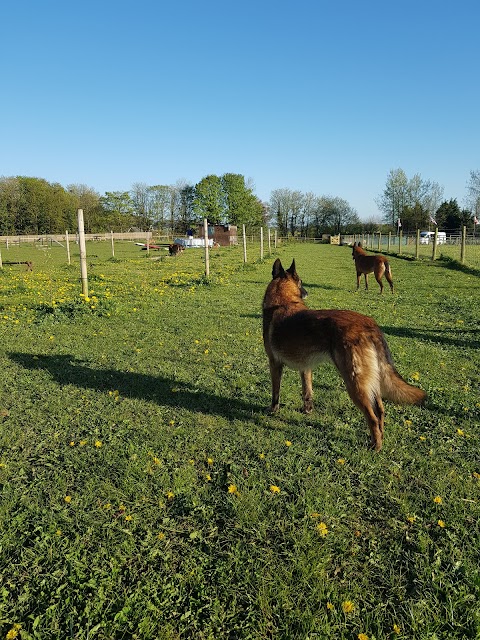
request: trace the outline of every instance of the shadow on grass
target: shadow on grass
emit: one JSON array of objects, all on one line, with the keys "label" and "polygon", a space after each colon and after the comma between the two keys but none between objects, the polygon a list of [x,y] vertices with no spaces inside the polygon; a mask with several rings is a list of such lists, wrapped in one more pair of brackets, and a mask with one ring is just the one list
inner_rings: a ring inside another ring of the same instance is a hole
[{"label": "shadow on grass", "polygon": [[231,419],[247,420],[266,412],[266,407],[235,398],[219,396],[211,392],[193,388],[193,385],[186,385],[172,378],[120,371],[112,369],[94,369],[86,362],[69,355],[46,355],[22,353],[9,353],[9,359],[26,369],[47,371],[55,382],[62,386],[71,385],[81,388],[97,390],[103,392],[117,390],[122,397],[140,399],[171,407],[182,408],[207,414],[212,414]]},{"label": "shadow on grass", "polygon": [[461,333],[463,336],[467,334],[472,337],[453,337],[441,334],[452,333],[452,330],[446,330],[410,329],[402,327],[398,327],[382,326],[381,329],[385,334],[400,337],[416,339],[437,343],[441,345],[446,345],[458,347],[465,347],[475,349],[480,347],[480,329],[474,329],[462,328]]}]

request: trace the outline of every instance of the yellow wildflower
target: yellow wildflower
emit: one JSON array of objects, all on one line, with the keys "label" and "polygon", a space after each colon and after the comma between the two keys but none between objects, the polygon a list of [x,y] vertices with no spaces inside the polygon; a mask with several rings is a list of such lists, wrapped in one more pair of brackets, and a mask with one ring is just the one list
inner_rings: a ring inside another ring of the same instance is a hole
[{"label": "yellow wildflower", "polygon": [[346,462],[347,461],[343,458],[340,458],[336,460],[337,464],[344,465]]},{"label": "yellow wildflower", "polygon": [[168,491],[166,494],[166,496],[169,501],[173,500],[174,496],[174,493],[172,491]]},{"label": "yellow wildflower", "polygon": [[285,440],[285,444],[288,448],[289,447],[292,445],[292,442],[288,440]]},{"label": "yellow wildflower", "polygon": [[366,634],[362,633],[359,633],[357,637],[358,639],[359,640],[369,640],[369,638]]},{"label": "yellow wildflower", "polygon": [[445,522],[442,520],[438,520],[438,523],[437,523],[439,527],[444,528],[445,526]]},{"label": "yellow wildflower", "polygon": [[72,499],[73,498],[69,495],[67,495],[64,497],[64,501],[67,503],[70,503]]},{"label": "yellow wildflower", "polygon": [[334,606],[331,602],[327,602],[326,606],[327,610],[334,610],[335,607]]},{"label": "yellow wildflower", "polygon": [[439,496],[437,496],[433,499],[434,503],[438,504],[442,504],[442,502],[443,502],[441,497]]},{"label": "yellow wildflower", "polygon": [[98,440],[96,440],[95,443],[95,447],[97,448],[101,448],[103,445],[102,441]]},{"label": "yellow wildflower", "polygon": [[353,612],[354,608],[355,608],[354,603],[348,600],[342,603],[342,608],[344,612],[345,613],[349,613]]},{"label": "yellow wildflower", "polygon": [[131,521],[133,518],[133,516],[131,515],[126,515],[125,517],[125,521]]},{"label": "yellow wildflower", "polygon": [[207,464],[211,466],[211,464],[212,466],[214,461],[213,458],[209,458],[211,457],[207,458]]},{"label": "yellow wildflower", "polygon": [[233,494],[238,494],[238,489],[236,485],[234,484],[230,484],[228,487],[228,493]]},{"label": "yellow wildflower", "polygon": [[323,522],[321,522],[317,524],[317,530],[322,537],[326,536],[328,534],[328,530],[327,525]]},{"label": "yellow wildflower", "polygon": [[393,631],[395,634],[399,634],[401,631],[401,629],[399,625],[398,624],[394,624],[393,627]]},{"label": "yellow wildflower", "polygon": [[273,493],[278,493],[280,492],[280,488],[278,486],[274,485],[270,485],[270,491]]}]

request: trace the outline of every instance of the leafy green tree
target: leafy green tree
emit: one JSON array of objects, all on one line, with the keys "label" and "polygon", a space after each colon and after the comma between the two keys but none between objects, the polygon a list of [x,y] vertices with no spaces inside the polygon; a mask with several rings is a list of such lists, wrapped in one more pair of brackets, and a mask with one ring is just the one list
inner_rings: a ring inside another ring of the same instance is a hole
[{"label": "leafy green tree", "polygon": [[462,226],[471,224],[473,221],[473,216],[471,212],[465,209],[461,210],[456,199],[450,199],[450,201],[445,201],[441,204],[436,213],[436,221],[439,227],[443,228],[450,231],[458,231]]},{"label": "leafy green tree", "polygon": [[114,231],[120,231],[127,230],[136,226],[138,221],[135,215],[135,209],[129,192],[124,192],[117,191],[113,192],[107,192],[99,199],[105,212],[105,226]]},{"label": "leafy green tree", "polygon": [[225,211],[221,178],[212,174],[203,178],[200,182],[195,185],[195,197],[193,203],[193,207],[196,215],[201,218],[206,218],[210,224],[221,224],[225,222]]},{"label": "leafy green tree", "polygon": [[76,212],[80,207],[84,213],[84,219],[85,231],[88,233],[94,233],[107,230],[105,223],[105,213],[100,200],[100,195],[92,188],[84,184],[72,184],[67,186],[68,192],[72,198],[73,208],[71,215],[67,217],[65,230],[71,230],[76,229],[77,225]]},{"label": "leafy green tree", "polygon": [[240,174],[226,173],[221,178],[225,209],[226,222],[236,225],[245,225],[253,228],[261,226],[263,222],[263,205],[253,192],[252,188],[247,187],[244,176]]},{"label": "leafy green tree", "polygon": [[401,214],[402,230],[404,233],[413,232],[418,229],[424,228],[429,226],[429,220],[430,214],[418,201],[412,206],[405,206]]}]

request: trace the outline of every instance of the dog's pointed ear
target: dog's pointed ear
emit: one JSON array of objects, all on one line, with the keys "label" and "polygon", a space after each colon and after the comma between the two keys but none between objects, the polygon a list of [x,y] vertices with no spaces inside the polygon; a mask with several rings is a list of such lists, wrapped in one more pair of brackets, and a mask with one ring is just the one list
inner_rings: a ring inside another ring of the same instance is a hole
[{"label": "dog's pointed ear", "polygon": [[361,242],[358,242],[357,245],[358,247],[362,247],[362,246]]},{"label": "dog's pointed ear", "polygon": [[285,277],[285,271],[283,267],[279,258],[277,258],[274,263],[273,265],[272,272],[272,278],[275,279],[279,277]]},{"label": "dog's pointed ear", "polygon": [[291,266],[287,269],[287,272],[291,274],[292,276],[296,275],[296,270],[295,261],[293,258]]}]

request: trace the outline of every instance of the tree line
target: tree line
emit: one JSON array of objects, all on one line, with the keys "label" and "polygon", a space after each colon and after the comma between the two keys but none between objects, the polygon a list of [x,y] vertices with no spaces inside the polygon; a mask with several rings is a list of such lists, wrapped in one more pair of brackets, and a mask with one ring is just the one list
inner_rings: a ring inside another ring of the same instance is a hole
[{"label": "tree line", "polygon": [[383,193],[375,200],[384,217],[362,221],[353,207],[342,197],[305,193],[285,188],[272,191],[269,203],[262,202],[255,194],[253,184],[240,174],[207,175],[194,185],[181,181],[173,185],[150,185],[136,182],[129,191],[112,191],[101,195],[92,188],[82,184],[63,186],[40,178],[20,176],[12,177],[0,177],[0,235],[63,233],[76,228],[76,210],[83,208],[86,233],[93,233],[109,231],[155,230],[162,234],[185,234],[188,229],[194,228],[207,218],[210,224],[222,224],[245,225],[249,232],[266,225],[276,228],[281,236],[319,237],[323,234],[356,233],[396,230],[400,221],[404,231],[427,227],[434,220],[439,228],[452,229],[471,224],[480,217],[480,171],[472,171],[467,187],[469,208],[461,209],[455,199],[443,200],[443,188],[434,182],[424,180],[417,174],[410,180],[402,169],[390,170]]},{"label": "tree line", "polygon": [[390,170],[383,193],[376,199],[376,203],[383,215],[383,222],[394,228],[401,226],[403,230],[407,232],[422,228],[428,228],[435,225],[442,229],[451,231],[459,229],[463,226],[471,226],[478,223],[480,216],[480,171],[471,171],[467,186],[466,207],[461,209],[456,199],[443,200],[443,188],[438,183],[424,179],[417,173],[410,180],[402,169]]}]

